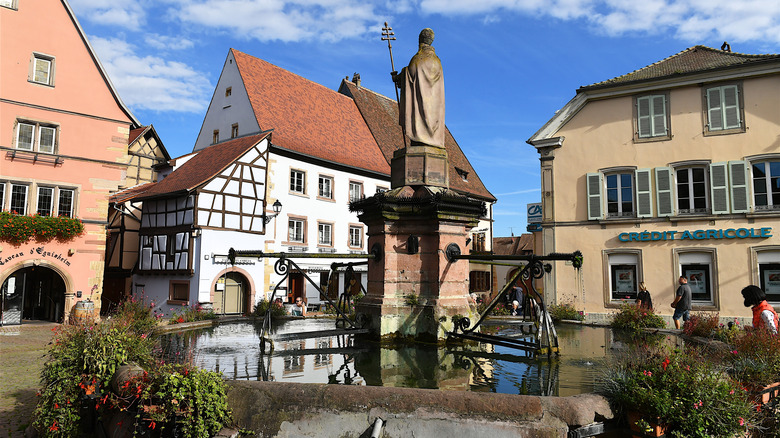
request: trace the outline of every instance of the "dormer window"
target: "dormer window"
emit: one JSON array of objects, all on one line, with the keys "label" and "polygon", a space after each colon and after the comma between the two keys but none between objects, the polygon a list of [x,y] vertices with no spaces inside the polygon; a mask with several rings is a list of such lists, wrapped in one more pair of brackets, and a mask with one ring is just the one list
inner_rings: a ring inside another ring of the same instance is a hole
[{"label": "dormer window", "polygon": [[465,182],[469,181],[468,180],[468,172],[464,170],[457,167],[455,169],[460,178]]}]

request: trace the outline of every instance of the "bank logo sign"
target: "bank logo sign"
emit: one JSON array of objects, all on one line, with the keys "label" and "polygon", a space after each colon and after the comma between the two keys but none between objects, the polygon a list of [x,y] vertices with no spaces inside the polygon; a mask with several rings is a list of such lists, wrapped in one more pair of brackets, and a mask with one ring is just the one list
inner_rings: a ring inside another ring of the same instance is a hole
[{"label": "bank logo sign", "polygon": [[765,227],[763,228],[740,228],[696,230],[692,231],[688,230],[682,231],[663,231],[623,232],[618,235],[618,240],[622,242],[649,241],[699,240],[741,239],[756,238],[767,238],[772,237],[771,231],[772,227]]},{"label": "bank logo sign", "polygon": [[531,204],[527,204],[527,223],[542,223],[542,203],[533,203]]}]

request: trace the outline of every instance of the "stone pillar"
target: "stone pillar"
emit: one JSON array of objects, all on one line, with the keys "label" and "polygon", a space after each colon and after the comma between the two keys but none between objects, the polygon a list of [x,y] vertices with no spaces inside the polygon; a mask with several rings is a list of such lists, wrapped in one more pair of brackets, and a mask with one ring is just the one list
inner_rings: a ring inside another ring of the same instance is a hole
[{"label": "stone pillar", "polygon": [[[425,342],[439,342],[446,339],[446,332],[454,330],[453,317],[457,315],[474,319],[476,311],[468,299],[469,263],[465,260],[449,262],[444,252],[449,244],[455,243],[465,252],[465,243],[470,229],[477,225],[479,218],[486,213],[484,203],[458,194],[447,189],[422,186],[416,189],[406,186],[352,204],[353,209],[362,211],[358,218],[368,226],[368,248],[378,244],[383,248],[383,258],[369,262],[367,294],[357,305],[357,313],[366,315],[371,322],[372,332],[381,339],[404,338]],[[414,241],[418,241],[418,251],[413,253]]]}]

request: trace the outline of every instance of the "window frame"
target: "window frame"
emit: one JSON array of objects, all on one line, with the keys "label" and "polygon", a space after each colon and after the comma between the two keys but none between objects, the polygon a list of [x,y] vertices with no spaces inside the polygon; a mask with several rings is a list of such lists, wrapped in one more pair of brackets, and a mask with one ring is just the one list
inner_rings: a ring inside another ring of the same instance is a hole
[{"label": "window frame", "polygon": [[[326,200],[330,201],[334,200],[334,177],[330,175],[320,174],[318,177],[318,190],[317,199]],[[329,181],[329,194],[324,194],[323,187],[323,181]]]},{"label": "window frame", "polygon": [[[54,87],[55,76],[56,58],[55,56],[39,52],[32,52],[28,76],[28,82],[49,87]],[[45,81],[36,80],[37,64],[39,60],[48,63],[47,76]]]},{"label": "window frame", "polygon": [[[40,153],[54,155],[58,154],[59,134],[59,125],[52,123],[22,118],[17,118],[15,124],[14,147],[18,150],[33,153]],[[50,150],[41,150],[41,137],[44,130],[52,130]],[[29,148],[24,147],[20,147],[20,140],[23,126],[31,128]]]},{"label": "window frame", "polygon": [[[287,243],[291,244],[306,245],[306,224],[307,220],[303,218],[297,217],[288,217],[288,222]],[[301,236],[299,241],[292,238],[297,236],[291,235],[291,223],[300,223],[300,232]]]},{"label": "window frame", "polygon": [[[617,170],[619,171],[605,172],[603,176],[604,186],[604,195],[605,208],[604,212],[607,219],[632,218],[637,217],[636,193],[635,170]],[[622,211],[624,202],[622,201],[623,193],[627,189],[631,192],[631,212],[626,212]],[[622,186],[623,176],[628,176],[630,182],[630,186],[626,188]],[[610,201],[610,191],[614,190],[617,194],[617,201]],[[615,213],[610,213],[610,205],[616,203],[618,211]],[[610,188],[610,179],[615,177],[617,184],[615,188]]]},{"label": "window frame", "polygon": [[[678,276],[683,275],[685,271],[684,266],[688,266],[687,271],[698,270],[703,264],[708,266],[707,278],[708,282],[706,285],[709,295],[709,300],[696,299],[694,294],[692,294],[692,306],[694,310],[719,310],[719,288],[717,251],[713,248],[701,247],[684,247],[682,248],[673,248],[673,262]],[[693,287],[689,280],[689,286],[691,286],[693,293]]]},{"label": "window frame", "polygon": [[239,124],[237,123],[231,125],[231,139],[239,137],[238,136],[238,134]]},{"label": "window frame", "polygon": [[[333,234],[334,224],[333,222],[328,222],[318,221],[317,226],[317,247],[333,247],[334,238]],[[325,241],[322,239],[324,230],[327,230],[329,240]]]},{"label": "window frame", "polygon": [[[182,305],[189,305],[190,281],[186,280],[169,280],[169,294],[167,304]],[[182,299],[176,296],[176,286],[186,286],[186,299]]]},{"label": "window frame", "polygon": [[219,143],[219,130],[217,129],[213,131],[212,144],[215,144]]},{"label": "window frame", "polygon": [[[641,249],[631,248],[622,248],[618,249],[603,250],[602,253],[604,296],[605,307],[610,308],[617,308],[627,300],[631,301],[636,299],[636,295],[638,292],[638,283],[644,281],[643,268],[643,255]],[[628,299],[625,292],[618,293],[614,280],[616,273],[613,268],[634,266],[633,292],[628,291]]]},{"label": "window frame", "polygon": [[469,272],[469,292],[485,292],[491,290],[492,282],[492,271],[483,271],[475,270]]},{"label": "window frame", "polygon": [[[671,132],[670,97],[669,91],[636,95],[633,98],[633,126],[634,130],[633,137],[635,143],[641,143],[650,142],[671,140],[672,136]],[[654,119],[657,115],[653,111],[653,100],[657,98],[662,98],[664,106],[664,114],[662,115],[665,126],[665,132],[662,134],[654,133]],[[644,99],[648,99],[648,110],[651,112],[648,114],[650,126],[650,136],[641,136],[641,124],[640,120],[645,116],[641,115],[639,110],[640,106],[640,101]]]},{"label": "window frame", "polygon": [[[750,160],[749,162],[752,197],[754,211],[760,212],[769,211],[780,211],[780,157],[772,159],[772,158]],[[757,179],[755,169],[757,164],[765,165],[764,176],[760,177],[763,181],[763,186],[764,192],[760,193],[757,190]],[[772,162],[778,164],[778,174],[776,177],[772,175],[771,166]],[[766,196],[766,202],[762,204],[758,203],[757,196]],[[772,190],[772,178],[777,182],[778,186],[776,191]],[[778,199],[777,205],[773,201],[773,196],[776,192]]]},{"label": "window frame", "polygon": [[[299,195],[306,195],[306,171],[299,169],[291,168],[289,176],[289,186],[288,184],[289,193]],[[295,177],[299,174],[300,178]]]},{"label": "window frame", "polygon": [[[722,135],[746,132],[746,128],[744,106],[743,85],[741,81],[734,82],[711,84],[702,87],[702,113],[704,126],[703,130],[704,136],[715,135]],[[726,104],[723,98],[725,89],[729,87],[734,87],[737,93],[736,100],[736,114],[739,119],[738,126],[730,127],[725,126],[727,114]],[[709,91],[719,89],[719,98],[721,102],[719,109],[724,127],[719,129],[712,129],[710,117],[711,115],[711,109],[709,105]]]},{"label": "window frame", "polygon": [[[10,185],[9,206],[8,211],[18,215],[22,216],[26,215],[28,210],[29,196],[30,186],[27,184],[12,183]],[[14,209],[14,188],[23,186],[24,190],[24,211],[20,212]]]},{"label": "window frame", "polygon": [[[703,164],[691,164],[672,166],[673,173],[675,201],[675,214],[680,216],[703,215],[708,215],[712,213],[711,185],[709,163]],[[680,206],[681,194],[679,176],[680,171],[687,171],[689,179],[685,184],[687,185],[687,198],[689,202],[689,208],[683,209]],[[696,208],[695,203],[697,199],[694,192],[696,183],[703,183],[704,187],[703,191],[705,204],[704,208]],[[694,173],[693,170],[701,169],[703,173],[701,182],[693,180]],[[694,208],[690,208],[691,204]]]},{"label": "window frame", "polygon": [[[354,202],[363,199],[364,195],[364,187],[363,182],[350,180],[349,183],[349,192],[348,196],[349,202]],[[360,193],[356,196],[353,195],[353,187],[358,188]]]},{"label": "window frame", "polygon": [[[348,247],[356,249],[362,249],[364,245],[363,246],[364,236],[364,230],[362,225],[350,224],[348,227]],[[353,239],[355,233],[360,244],[355,245]]]},{"label": "window frame", "polygon": [[3,0],[7,2],[7,4],[0,3],[0,7],[2,7],[14,10],[18,10],[18,6],[17,1],[19,0]]},{"label": "window frame", "polygon": [[[765,292],[767,296],[767,301],[774,306],[780,305],[780,284],[775,284],[772,288],[768,288],[766,275],[780,273],[780,245],[763,245],[750,248],[751,263],[753,278],[752,284],[759,285]],[[777,280],[772,279],[773,283]],[[775,272],[766,272],[768,271],[777,271]]]},{"label": "window frame", "polygon": [[[56,202],[57,208],[57,217],[67,217],[72,218],[74,217],[75,197],[76,196],[75,189],[67,188],[63,188],[57,187],[57,198]],[[62,206],[63,192],[67,192],[71,193],[70,200],[69,209],[67,214],[63,214],[62,210]]]},{"label": "window frame", "polygon": [[[52,216],[53,214],[55,202],[55,188],[50,186],[37,186],[36,207],[36,213],[40,216]],[[44,212],[42,215],[41,201],[46,197],[42,195],[42,191],[47,191],[48,189],[49,193],[48,208],[44,210]]]},{"label": "window frame", "polygon": [[6,182],[4,181],[0,181],[0,211],[6,211],[5,207],[6,193]]}]

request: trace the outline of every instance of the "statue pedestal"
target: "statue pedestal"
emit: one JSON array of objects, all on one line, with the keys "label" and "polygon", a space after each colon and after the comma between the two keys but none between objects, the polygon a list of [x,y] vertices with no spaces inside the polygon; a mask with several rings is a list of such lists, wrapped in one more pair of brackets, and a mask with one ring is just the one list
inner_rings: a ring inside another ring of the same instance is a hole
[{"label": "statue pedestal", "polygon": [[434,146],[414,144],[408,147],[396,150],[391,161],[391,187],[416,186],[423,185],[441,187],[448,187],[448,157],[446,149]]},{"label": "statue pedestal", "polygon": [[446,332],[454,330],[453,316],[467,316],[474,320],[476,310],[469,301],[469,263],[464,260],[449,262],[445,255],[446,247],[453,242],[464,249],[469,229],[474,227],[485,213],[485,204],[443,188],[422,186],[415,189],[405,186],[353,203],[350,208],[363,212],[358,217],[368,228],[368,248],[378,243],[382,246],[384,254],[381,260],[369,260],[367,295],[357,303],[356,311],[369,317],[372,333],[382,339],[405,338],[425,342],[440,342],[446,338]]}]

